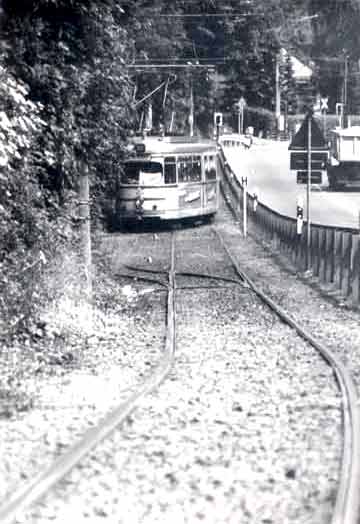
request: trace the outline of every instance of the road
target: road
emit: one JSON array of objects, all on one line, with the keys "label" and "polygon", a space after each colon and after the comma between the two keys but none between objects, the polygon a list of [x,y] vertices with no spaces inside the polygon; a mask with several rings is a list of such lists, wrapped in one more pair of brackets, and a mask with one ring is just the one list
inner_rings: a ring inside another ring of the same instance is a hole
[{"label": "road", "polygon": [[[241,147],[226,147],[224,150],[228,161],[233,170],[238,177],[247,176],[248,180],[248,192],[252,193],[257,190],[260,202],[285,215],[296,218],[296,212],[297,198],[302,197],[304,205],[304,219],[306,215],[306,185],[296,184],[296,173],[289,169],[290,164],[288,146],[288,142],[258,141],[250,150],[246,150]],[[326,179],[323,186],[314,186],[310,194],[310,221],[317,224],[356,228],[359,228],[360,198],[360,191],[334,192],[329,192]]]}]

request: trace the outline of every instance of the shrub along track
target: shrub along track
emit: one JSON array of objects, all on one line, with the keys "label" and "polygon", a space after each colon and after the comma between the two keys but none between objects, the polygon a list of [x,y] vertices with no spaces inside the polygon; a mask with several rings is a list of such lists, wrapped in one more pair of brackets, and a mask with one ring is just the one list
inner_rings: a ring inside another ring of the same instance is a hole
[{"label": "shrub along track", "polygon": [[[140,399],[160,384],[171,368],[174,356],[175,342],[174,293],[173,247],[172,246],[170,266],[168,273],[168,278],[156,279],[146,274],[142,276],[131,274],[131,267],[124,266],[125,270],[118,278],[129,279],[148,283],[157,286],[150,291],[160,291],[162,287],[167,291],[166,324],[164,348],[162,352],[160,361],[157,365],[151,364],[154,368],[145,379],[140,379],[134,391],[114,409],[98,422],[93,422],[94,427],[87,430],[81,439],[71,445],[67,451],[37,475],[33,475],[31,481],[16,490],[0,508],[0,523],[13,523],[24,509],[44,498],[53,486],[57,483],[95,447],[111,433],[114,429],[125,421],[133,410]],[[34,521],[43,520],[40,510],[40,515],[35,512]],[[143,355],[144,360],[147,355]]]}]

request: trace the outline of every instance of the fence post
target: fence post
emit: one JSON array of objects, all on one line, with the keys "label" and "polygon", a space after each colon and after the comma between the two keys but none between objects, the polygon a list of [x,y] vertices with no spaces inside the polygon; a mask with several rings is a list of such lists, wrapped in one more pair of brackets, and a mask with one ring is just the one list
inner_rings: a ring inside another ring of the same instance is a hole
[{"label": "fence post", "polygon": [[313,272],[315,276],[319,276],[320,272],[320,245],[321,247],[320,229],[316,227],[316,239],[314,249],[314,258],[315,256]]},{"label": "fence post", "polygon": [[342,235],[341,231],[335,230],[334,247],[334,283],[337,289],[341,289],[341,270],[342,272],[341,265],[342,240]]},{"label": "fence post", "polygon": [[290,251],[292,248],[292,222],[288,221],[290,222],[287,222],[286,241],[286,253],[287,255],[292,251]]},{"label": "fence post", "polygon": [[319,273],[319,278],[321,282],[325,282],[326,274],[326,231],[327,230],[322,227],[320,229],[320,241],[319,252],[320,256]]},{"label": "fence post", "polygon": [[306,270],[307,264],[307,253],[308,255],[307,249],[308,243],[307,236],[307,232],[303,227],[303,233],[301,236],[300,241],[298,263],[299,270],[302,271]]},{"label": "fence post", "polygon": [[316,248],[317,232],[317,228],[313,227],[312,229],[311,227],[311,242],[310,259],[311,267],[314,274],[314,269],[316,261]]},{"label": "fence post", "polygon": [[359,302],[360,293],[359,284],[359,276],[360,262],[359,264],[360,257],[359,248],[360,244],[359,239],[359,234],[352,234],[351,257],[351,267],[350,265],[351,272],[351,291],[352,299],[355,303]]},{"label": "fence post", "polygon": [[350,285],[350,265],[351,243],[351,234],[347,232],[343,232],[342,238],[343,240],[342,244],[341,261],[341,290],[344,295],[347,296],[349,295]]},{"label": "fence post", "polygon": [[292,262],[296,267],[298,247],[299,242],[300,244],[300,236],[299,234],[298,236],[296,222],[291,232],[291,249],[290,254]]},{"label": "fence post", "polygon": [[327,236],[327,252],[326,256],[327,258],[327,262],[326,281],[330,283],[334,283],[335,261],[335,233],[334,229],[329,229]]}]

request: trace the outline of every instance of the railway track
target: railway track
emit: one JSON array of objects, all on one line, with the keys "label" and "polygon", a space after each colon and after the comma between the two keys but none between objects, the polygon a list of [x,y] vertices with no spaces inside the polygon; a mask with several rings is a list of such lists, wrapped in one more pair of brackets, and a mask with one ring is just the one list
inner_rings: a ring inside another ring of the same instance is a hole
[{"label": "railway track", "polygon": [[[235,518],[243,522],[270,522],[282,507],[289,522],[331,522],[335,524],[357,523],[359,482],[358,443],[359,427],[356,390],[341,361],[310,335],[261,289],[242,269],[233,254],[234,225],[228,225],[229,218],[224,209],[215,229],[208,226],[164,234],[171,247],[159,260],[155,240],[146,259],[134,246],[118,273],[124,281],[149,282],[167,290],[165,343],[161,361],[149,378],[134,392],[47,470],[18,492],[0,511],[0,522],[9,523],[26,507],[44,497],[51,487],[71,471],[69,482],[56,488],[54,496],[63,499],[59,511],[72,504],[85,504],[84,494],[70,494],[77,482],[70,477],[80,462],[81,468],[80,483],[88,483],[97,470],[98,482],[103,483],[109,464],[100,459],[101,467],[95,466],[98,455],[116,456],[120,449],[132,459],[117,474],[124,516],[118,515],[119,522],[156,522],[155,517],[167,523],[174,515],[174,508],[182,513],[184,523],[191,513],[195,519],[211,522],[233,522]],[[138,428],[133,429],[135,422],[121,432],[115,431],[139,404]],[[167,464],[162,480],[167,485],[162,487],[155,471],[160,462]],[[297,440],[306,436],[305,425],[310,425],[312,437],[304,447]],[[295,479],[305,491],[294,504],[292,499],[299,490],[299,484],[294,487]],[[41,522],[28,511],[25,522]],[[344,427],[343,453],[338,449]],[[177,488],[183,484],[187,486],[189,493],[182,489],[177,496]],[[341,391],[341,397],[333,378],[334,372]],[[329,483],[320,483],[318,478],[328,477]],[[169,379],[157,390],[166,375]],[[286,422],[292,431],[281,428]],[[126,479],[132,475],[134,482],[129,484]],[[154,479],[160,495],[154,491]],[[140,496],[136,481],[141,483]],[[265,455],[265,461],[254,459]],[[303,368],[310,376],[303,377]],[[93,493],[97,487],[90,482]]]}]

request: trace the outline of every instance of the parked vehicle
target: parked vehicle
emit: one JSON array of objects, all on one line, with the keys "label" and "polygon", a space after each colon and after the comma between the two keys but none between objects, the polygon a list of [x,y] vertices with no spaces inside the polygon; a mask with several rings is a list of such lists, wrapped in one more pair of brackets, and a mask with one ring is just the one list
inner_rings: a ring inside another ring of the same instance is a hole
[{"label": "parked vehicle", "polygon": [[329,158],[327,168],[327,172],[329,183],[329,187],[334,190],[343,188],[347,186],[360,186],[360,126],[354,126],[346,128],[335,128],[331,133],[331,141]]}]

